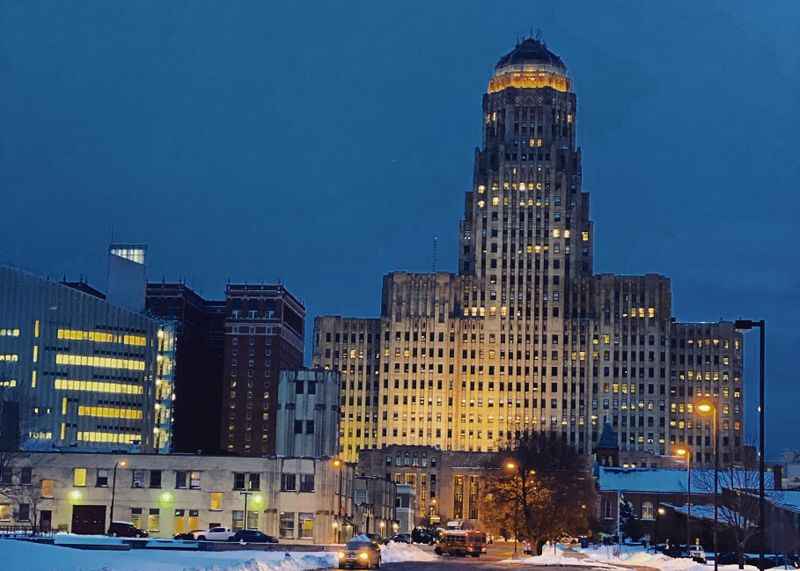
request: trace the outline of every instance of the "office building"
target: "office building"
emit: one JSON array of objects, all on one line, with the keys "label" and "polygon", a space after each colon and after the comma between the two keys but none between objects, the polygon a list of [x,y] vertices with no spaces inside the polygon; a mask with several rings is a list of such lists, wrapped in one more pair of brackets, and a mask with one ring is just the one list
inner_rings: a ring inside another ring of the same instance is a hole
[{"label": "office building", "polygon": [[[0,266],[0,400],[4,401],[3,412],[17,416],[18,444],[24,449],[50,449],[168,451],[171,445],[172,369],[175,331],[171,325],[119,306],[84,290],[48,280],[10,266]],[[3,430],[13,430],[6,418]]]},{"label": "office building", "polygon": [[281,285],[227,284],[226,291],[222,408],[221,446],[225,452],[242,455],[271,455],[275,453],[277,399],[279,371],[283,369],[300,369],[303,365],[305,307]]},{"label": "office building", "polygon": [[[341,453],[354,461],[361,450],[398,445],[430,446],[451,451],[491,451],[510,445],[522,432],[545,430],[559,432],[580,451],[591,454],[605,422],[614,426],[624,454],[669,455],[678,443],[697,448],[697,460],[706,464],[711,425],[688,408],[697,397],[719,401],[721,435],[730,461],[736,460],[744,431],[742,418],[741,339],[727,322],[702,327],[674,322],[669,278],[655,274],[620,276],[593,272],[594,224],[590,217],[590,196],[582,189],[581,151],[576,145],[577,101],[565,63],[539,40],[528,38],[499,60],[482,99],[483,141],[475,156],[472,187],[466,192],[459,230],[458,274],[393,272],[384,277],[380,317],[368,319],[322,316],[315,320],[312,366],[341,371]],[[681,366],[682,353],[686,359],[704,360],[689,384],[689,365]],[[703,339],[702,351],[680,347],[690,337]],[[701,371],[704,381],[697,386],[696,375]]]},{"label": "office building", "polygon": [[221,426],[218,420],[221,414],[224,344],[225,302],[204,299],[184,283],[147,283],[146,308],[148,314],[175,323],[176,337],[174,384],[175,400],[173,404],[174,431],[172,448],[174,452],[209,453],[220,452]]},{"label": "office building", "polygon": [[340,376],[338,371],[330,371],[306,369],[280,370],[278,390],[276,444],[275,455],[283,457],[299,457],[332,458],[338,454]]},{"label": "office building", "polygon": [[[218,526],[257,529],[284,542],[316,544],[333,543],[338,535],[337,513],[352,514],[352,468],[345,466],[335,467],[330,461],[298,458],[252,458],[163,454],[53,453],[32,452],[16,457],[6,473],[8,496],[0,496],[0,523],[34,527],[46,531],[52,530],[86,534],[103,534],[112,519],[131,522],[154,537],[172,538],[176,534]],[[345,522],[343,540],[361,531]],[[113,515],[111,510],[112,492],[114,497]]]}]

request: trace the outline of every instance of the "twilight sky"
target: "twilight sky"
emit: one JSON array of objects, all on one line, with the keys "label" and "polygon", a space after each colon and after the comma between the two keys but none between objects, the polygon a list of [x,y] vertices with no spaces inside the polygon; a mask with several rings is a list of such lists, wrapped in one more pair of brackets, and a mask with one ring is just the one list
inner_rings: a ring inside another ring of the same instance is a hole
[{"label": "twilight sky", "polygon": [[[307,304],[309,333],[317,313],[377,316],[381,276],[391,270],[430,271],[433,235],[439,236],[438,269],[456,271],[457,226],[471,181],[473,148],[480,143],[481,97],[495,61],[531,29],[541,29],[549,47],[567,63],[578,97],[579,142],[583,150],[584,190],[591,193],[598,249],[594,271],[624,273],[660,272],[672,278],[674,316],[680,320],[767,318],[768,443],[771,458],[787,447],[800,448],[800,391],[794,353],[800,346],[800,268],[797,241],[800,103],[800,2],[507,2],[372,2],[319,2],[99,1],[69,3],[4,0],[0,14],[0,259],[51,276],[87,277],[92,284],[105,289],[105,250],[112,234],[119,240],[149,243],[149,278],[184,279],[205,296],[221,296],[226,280],[282,281]],[[750,333],[747,350],[749,429],[755,428],[757,333]]]}]

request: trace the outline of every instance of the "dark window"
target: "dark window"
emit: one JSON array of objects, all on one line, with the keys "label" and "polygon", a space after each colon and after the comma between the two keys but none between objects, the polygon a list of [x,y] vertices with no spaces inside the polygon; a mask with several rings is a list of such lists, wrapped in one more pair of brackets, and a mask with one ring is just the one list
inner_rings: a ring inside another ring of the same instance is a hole
[{"label": "dark window", "polygon": [[150,488],[161,488],[161,482],[162,470],[150,470]]},{"label": "dark window", "polygon": [[28,467],[26,468],[22,468],[20,478],[20,484],[30,484],[32,481],[32,469]]},{"label": "dark window", "polygon": [[183,489],[187,488],[187,471],[176,471],[176,483],[175,485],[176,489]]},{"label": "dark window", "polygon": [[21,503],[19,506],[17,517],[18,521],[30,521],[30,504],[26,503]]},{"label": "dark window", "polygon": [[304,392],[304,382],[302,381],[298,381],[295,383],[296,393],[297,394],[303,394]]},{"label": "dark window", "polygon": [[316,394],[316,382],[309,382],[308,385],[308,394],[311,395]]},{"label": "dark window", "polygon": [[245,484],[245,473],[234,473],[234,477],[233,490],[244,490]]},{"label": "dark window", "polygon": [[97,472],[96,483],[96,487],[108,487],[109,483],[109,470],[105,469],[98,469]]},{"label": "dark window", "polygon": [[281,491],[296,491],[296,474],[281,474]]},{"label": "dark window", "polygon": [[314,474],[301,474],[300,491],[303,492],[313,492],[315,483],[314,478]]},{"label": "dark window", "polygon": [[260,490],[260,473],[249,473],[249,490]]},{"label": "dark window", "polygon": [[306,423],[306,434],[313,434],[315,428],[314,424],[314,420],[307,420]]},{"label": "dark window", "polygon": [[294,433],[297,434],[302,434],[303,432],[303,421],[301,420],[295,420],[294,423]]}]

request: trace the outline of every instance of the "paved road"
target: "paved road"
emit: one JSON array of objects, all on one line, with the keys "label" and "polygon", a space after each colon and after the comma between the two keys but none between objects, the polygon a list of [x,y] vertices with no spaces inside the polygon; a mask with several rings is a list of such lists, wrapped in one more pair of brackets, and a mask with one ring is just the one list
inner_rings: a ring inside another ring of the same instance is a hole
[{"label": "paved road", "polygon": [[435,562],[415,562],[383,564],[380,569],[390,571],[434,571],[445,570],[454,571],[462,569],[469,571],[521,571],[529,569],[550,569],[562,571],[586,571],[592,568],[584,566],[539,566],[535,567],[529,566],[505,564],[495,561],[467,558],[445,558]]},{"label": "paved road", "polygon": [[[488,552],[477,559],[470,557],[443,557],[433,562],[414,562],[383,564],[381,568],[391,571],[429,571],[440,570],[456,571],[462,569],[469,571],[524,571],[530,569],[539,569],[543,566],[534,567],[523,565],[516,565],[500,562],[511,558],[513,554],[513,544],[496,543],[488,547]],[[591,567],[581,566],[552,566],[551,569],[562,571],[588,571]],[[432,552],[432,548],[419,546],[427,551]]]}]

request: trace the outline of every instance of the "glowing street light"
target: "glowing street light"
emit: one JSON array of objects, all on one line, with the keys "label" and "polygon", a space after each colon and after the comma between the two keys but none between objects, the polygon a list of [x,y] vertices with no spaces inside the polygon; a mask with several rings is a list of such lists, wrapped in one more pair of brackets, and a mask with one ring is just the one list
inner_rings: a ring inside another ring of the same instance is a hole
[{"label": "glowing street light", "polygon": [[695,410],[700,414],[704,416],[711,416],[712,420],[712,428],[714,444],[714,523],[713,536],[715,556],[714,563],[715,571],[718,569],[718,543],[717,539],[718,531],[718,504],[719,454],[719,443],[718,420],[719,412],[717,406],[713,402],[707,401],[701,401],[695,406]]}]

